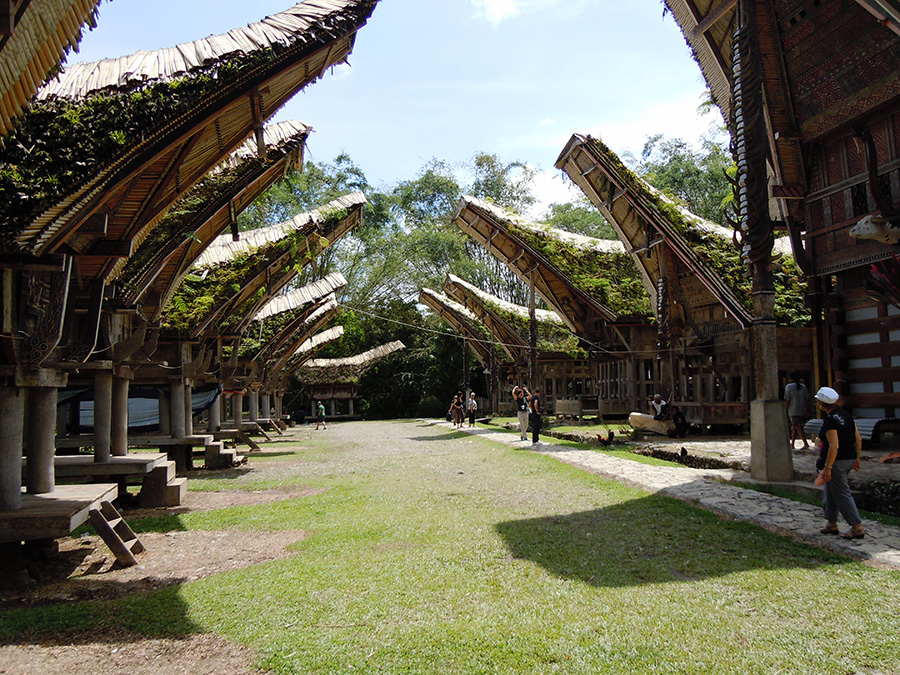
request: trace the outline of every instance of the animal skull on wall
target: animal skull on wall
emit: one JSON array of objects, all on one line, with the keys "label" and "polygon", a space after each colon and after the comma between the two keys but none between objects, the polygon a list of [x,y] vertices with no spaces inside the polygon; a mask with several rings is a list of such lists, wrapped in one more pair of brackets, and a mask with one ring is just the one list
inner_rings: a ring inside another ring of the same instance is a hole
[{"label": "animal skull on wall", "polygon": [[900,224],[883,217],[875,215],[867,215],[858,221],[849,231],[849,236],[859,239],[872,239],[887,244],[896,244],[900,239]]}]

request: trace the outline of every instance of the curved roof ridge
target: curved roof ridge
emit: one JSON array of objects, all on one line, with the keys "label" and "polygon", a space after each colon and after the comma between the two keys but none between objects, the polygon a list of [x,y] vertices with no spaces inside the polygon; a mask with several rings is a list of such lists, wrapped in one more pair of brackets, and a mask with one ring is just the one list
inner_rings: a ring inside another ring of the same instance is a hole
[{"label": "curved roof ridge", "polygon": [[296,309],[302,306],[319,300],[329,295],[334,295],[335,291],[347,285],[347,281],[340,272],[335,272],[307,285],[276,297],[269,301],[256,315],[255,320],[261,320],[279,314]]},{"label": "curved roof ridge", "polygon": [[[448,274],[448,280],[463,287],[481,299],[497,306],[500,310],[528,318],[529,312],[528,308],[512,303],[490,294],[474,285],[452,274]],[[535,311],[537,320],[559,324],[562,328],[566,324],[555,311],[540,309],[536,308]]]},{"label": "curved roof ridge", "polygon": [[402,341],[396,340],[376,347],[354,356],[348,357],[328,359],[312,359],[303,365],[304,368],[322,368],[356,366],[362,366],[389,355],[406,347]]},{"label": "curved roof ridge", "polygon": [[327,220],[332,212],[348,209],[367,203],[363,192],[355,192],[331,201],[323,207],[299,214],[292,219],[270,226],[242,232],[240,241],[235,242],[230,234],[221,235],[214,240],[193,265],[198,268],[214,266],[239,254],[283,239],[288,232],[301,230],[307,227],[316,225]]},{"label": "curved roof ridge", "polygon": [[586,250],[591,250],[602,253],[627,253],[623,244],[619,239],[602,239],[574,233],[532,220],[479,198],[468,195],[463,195],[462,199],[481,208],[489,211],[496,217],[523,228],[541,234],[546,234],[564,242]]},{"label": "curved roof ridge", "polygon": [[284,11],[266,17],[261,20],[227,32],[153,51],[139,51],[129,55],[73,64],[37,92],[37,99],[56,97],[76,99],[107,89],[134,89],[155,81],[163,81],[212,68],[221,61],[236,55],[244,55],[277,46],[288,47],[298,43],[313,42],[306,34],[314,25],[328,31],[327,22],[356,6],[374,5],[377,0],[305,0]]}]

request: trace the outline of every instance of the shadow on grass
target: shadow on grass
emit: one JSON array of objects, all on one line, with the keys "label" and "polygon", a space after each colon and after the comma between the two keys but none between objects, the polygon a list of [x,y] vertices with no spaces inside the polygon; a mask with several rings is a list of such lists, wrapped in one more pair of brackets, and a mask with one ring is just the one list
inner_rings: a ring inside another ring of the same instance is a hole
[{"label": "shadow on grass", "polygon": [[133,633],[132,637],[135,642],[152,637],[183,637],[204,631],[189,618],[188,607],[180,596],[179,589],[188,579],[168,579],[166,587],[148,592],[147,586],[137,587],[134,582],[118,581],[103,581],[88,585],[61,604],[50,604],[9,609],[0,613],[0,644],[39,644],[44,646],[115,643],[130,640],[123,633]]},{"label": "shadow on grass", "polygon": [[665,582],[682,582],[722,576],[748,570],[784,568],[809,568],[851,562],[846,558],[779,536],[751,523],[722,520],[713,514],[671,498],[652,495],[590,511],[499,523],[495,527],[514,557],[532,561],[558,577],[577,579],[592,585],[615,587]]},{"label": "shadow on grass", "polygon": [[449,439],[457,439],[469,436],[471,434],[461,431],[452,431],[435,435],[425,436],[410,436],[408,440],[425,442],[436,441],[445,441]]}]

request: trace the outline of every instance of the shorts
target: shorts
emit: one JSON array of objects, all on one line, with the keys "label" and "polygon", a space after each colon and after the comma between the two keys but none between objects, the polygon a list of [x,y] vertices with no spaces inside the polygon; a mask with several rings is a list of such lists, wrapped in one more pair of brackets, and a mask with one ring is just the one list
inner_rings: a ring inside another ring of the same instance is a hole
[{"label": "shorts", "polygon": [[800,426],[804,425],[807,420],[807,417],[803,415],[791,415],[790,420],[791,424],[796,426]]}]

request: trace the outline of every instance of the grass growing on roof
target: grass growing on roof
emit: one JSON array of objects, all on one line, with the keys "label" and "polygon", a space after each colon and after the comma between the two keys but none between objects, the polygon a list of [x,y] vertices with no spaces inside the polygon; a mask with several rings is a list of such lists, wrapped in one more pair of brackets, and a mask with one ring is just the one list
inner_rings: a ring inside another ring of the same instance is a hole
[{"label": "grass growing on roof", "polygon": [[[423,423],[345,423],[316,438],[314,452],[324,463],[294,466],[289,474],[300,483],[330,488],[310,498],[182,516],[179,527],[301,528],[312,533],[296,547],[299,555],[116,602],[79,604],[0,612],[0,636],[38,636],[64,630],[114,625],[146,635],[176,635],[210,630],[255,649],[258,667],[281,673],[387,672],[394,673],[621,673],[625,672],[842,674],[859,670],[892,672],[900,666],[900,577],[793,541],[748,523],[727,521],[684,503],[614,483],[547,457]],[[369,443],[390,425],[399,432],[390,443]]]},{"label": "grass growing on roof", "polygon": [[546,226],[509,222],[507,226],[509,232],[520,239],[527,245],[542,255],[577,287],[602,305],[621,315],[651,315],[650,303],[638,270],[630,255],[623,252],[609,252],[575,244],[571,239],[556,236],[557,230]]},{"label": "grass growing on roof", "polygon": [[[668,201],[631,172],[603,142],[591,137],[585,146],[593,155],[612,167],[618,180],[622,181],[632,194],[638,195],[678,232],[682,234],[701,259],[712,268],[735,293],[745,308],[752,312],[753,308],[750,294],[752,282],[745,272],[739,251],[731,239],[714,234],[699,224],[696,219],[685,215],[672,201]],[[805,306],[806,285],[803,274],[792,257],[784,257],[774,263],[774,283],[776,294],[775,317],[781,325],[807,326],[811,320],[810,312]],[[613,189],[604,175],[604,190]]]}]

